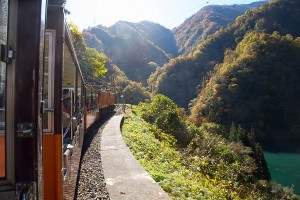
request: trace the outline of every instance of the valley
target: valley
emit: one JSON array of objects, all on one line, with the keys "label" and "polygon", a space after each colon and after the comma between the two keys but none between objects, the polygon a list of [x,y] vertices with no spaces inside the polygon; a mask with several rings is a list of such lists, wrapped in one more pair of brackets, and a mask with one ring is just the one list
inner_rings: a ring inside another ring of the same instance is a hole
[{"label": "valley", "polygon": [[[236,142],[252,149],[258,168],[262,170],[255,173],[256,178],[268,179],[267,170],[271,173],[272,179],[290,188],[293,183],[295,192],[299,195],[299,174],[293,169],[299,167],[300,129],[300,66],[300,26],[300,2],[296,0],[272,0],[268,2],[258,2],[245,5],[206,6],[179,26],[170,30],[155,22],[145,21],[137,23],[120,21],[109,27],[100,25],[86,29],[82,34],[88,46],[95,49],[99,52],[105,53],[109,60],[106,64],[108,71],[105,80],[113,80],[115,90],[124,94],[125,103],[134,104],[152,99],[157,94],[161,94],[171,99],[178,107],[182,108],[181,112],[186,114],[185,119],[199,127],[209,122],[223,128],[216,134],[230,142]],[[276,147],[263,143],[270,138],[274,140],[274,144],[283,141],[294,141],[293,149],[288,143],[276,146],[277,154],[271,153]],[[282,159],[286,159],[287,166],[278,165]],[[265,157],[259,153],[261,148],[262,144]],[[269,170],[263,163],[266,159]]]}]

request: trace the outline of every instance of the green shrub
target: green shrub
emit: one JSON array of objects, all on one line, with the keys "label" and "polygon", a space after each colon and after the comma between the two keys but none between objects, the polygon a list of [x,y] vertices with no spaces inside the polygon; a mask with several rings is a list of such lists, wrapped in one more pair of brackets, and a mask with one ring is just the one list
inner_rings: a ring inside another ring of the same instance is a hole
[{"label": "green shrub", "polygon": [[[254,153],[252,149],[243,145],[242,142],[230,142],[222,137],[218,131],[223,131],[222,127],[216,124],[210,123],[203,124],[200,128],[186,125],[193,134],[194,138],[186,148],[179,147],[176,143],[176,139],[173,135],[164,133],[156,124],[150,124],[133,114],[125,118],[122,129],[122,133],[125,141],[137,159],[145,169],[161,186],[174,200],[197,199],[269,199],[290,199],[295,200],[300,198],[293,194],[291,188],[284,188],[275,183],[265,180],[257,180],[254,175],[256,168],[256,163],[249,155]],[[137,114],[142,114],[143,109],[139,108]]]},{"label": "green shrub", "polygon": [[182,145],[186,145],[190,142],[191,138],[191,134],[188,130],[184,121],[181,116],[182,116],[182,110],[178,108],[176,104],[170,99],[163,95],[159,94],[154,97],[150,103],[140,103],[141,111],[141,117],[146,121],[152,124],[154,124],[164,132],[171,134],[177,139],[178,143]]}]

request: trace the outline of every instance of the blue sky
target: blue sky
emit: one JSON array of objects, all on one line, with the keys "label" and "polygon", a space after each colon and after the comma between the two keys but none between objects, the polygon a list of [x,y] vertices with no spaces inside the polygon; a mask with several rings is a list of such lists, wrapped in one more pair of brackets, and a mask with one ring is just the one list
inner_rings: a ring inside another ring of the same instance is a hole
[{"label": "blue sky", "polygon": [[67,21],[72,21],[81,29],[100,24],[108,27],[121,20],[132,22],[139,22],[145,20],[153,21],[171,29],[180,25],[187,18],[194,14],[204,6],[209,5],[218,5],[245,4],[261,0],[68,0],[66,7],[71,13],[67,18]]}]

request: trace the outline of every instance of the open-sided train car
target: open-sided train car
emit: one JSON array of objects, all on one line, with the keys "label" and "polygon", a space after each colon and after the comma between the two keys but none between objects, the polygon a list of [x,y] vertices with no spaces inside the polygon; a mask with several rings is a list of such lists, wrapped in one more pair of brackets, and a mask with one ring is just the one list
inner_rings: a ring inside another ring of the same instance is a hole
[{"label": "open-sided train car", "polygon": [[63,7],[57,6],[47,6],[45,0],[29,0],[25,2],[18,0],[0,0],[0,40],[1,44],[0,81],[0,199],[73,199],[74,195],[79,165],[81,150],[85,133],[89,126],[105,114],[113,110],[115,101],[114,94],[103,91],[85,83],[80,68],[65,20]]}]

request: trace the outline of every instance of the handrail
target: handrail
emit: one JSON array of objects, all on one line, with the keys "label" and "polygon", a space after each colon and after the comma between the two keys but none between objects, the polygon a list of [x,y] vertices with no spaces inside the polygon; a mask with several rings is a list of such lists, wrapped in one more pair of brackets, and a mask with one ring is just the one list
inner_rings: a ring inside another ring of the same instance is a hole
[{"label": "handrail", "polygon": [[54,108],[44,108],[44,111],[50,112],[54,112]]},{"label": "handrail", "polygon": [[80,117],[81,114],[82,116],[83,108],[82,106],[81,109],[77,112],[73,115],[75,116],[70,116],[69,122],[66,129],[63,134],[63,138],[65,138],[71,126],[71,123],[74,118],[77,119],[81,118]]}]

